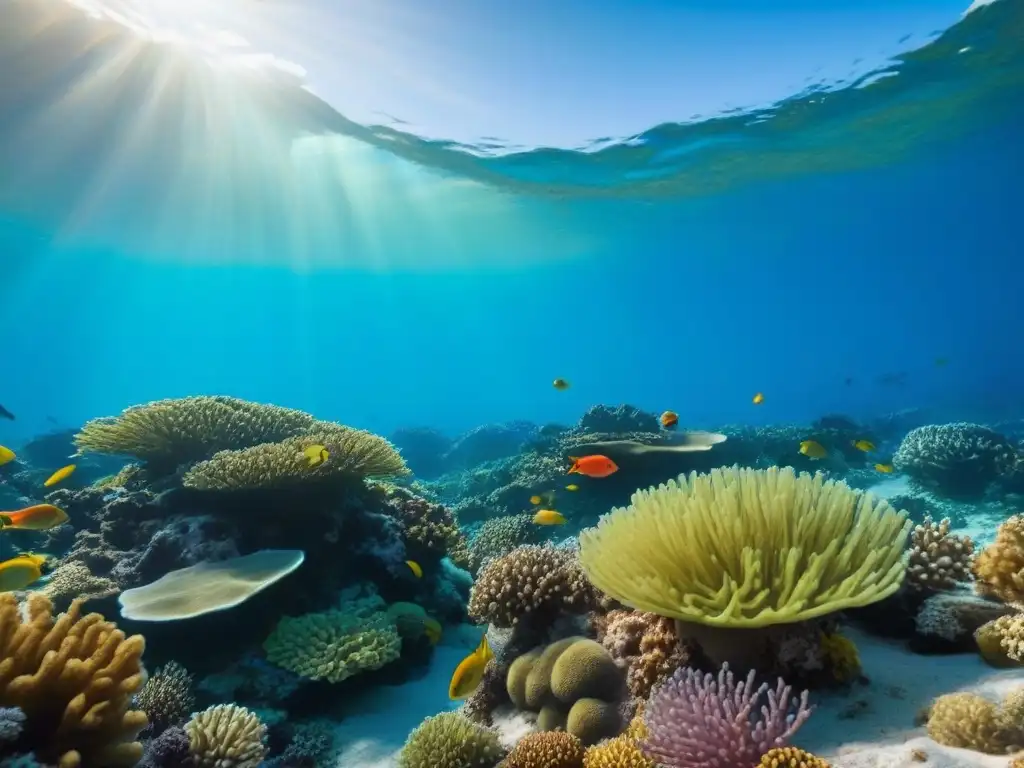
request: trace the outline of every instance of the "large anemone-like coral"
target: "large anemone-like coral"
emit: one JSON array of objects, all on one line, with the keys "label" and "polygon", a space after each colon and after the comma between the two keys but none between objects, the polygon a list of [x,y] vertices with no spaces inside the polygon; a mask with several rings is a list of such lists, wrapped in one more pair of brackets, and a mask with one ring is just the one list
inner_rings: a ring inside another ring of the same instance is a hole
[{"label": "large anemone-like coral", "polygon": [[561,612],[583,613],[592,605],[596,596],[574,553],[565,549],[528,545],[515,549],[503,556],[492,560],[480,571],[471,592],[468,610],[471,618],[482,623],[490,623],[498,627],[512,627],[527,618],[551,617]]},{"label": "large anemone-like coral", "polygon": [[[409,473],[398,451],[385,439],[366,431],[353,429],[334,424],[318,422],[307,434],[239,449],[224,450],[190,468],[182,478],[183,486],[200,490],[219,491],[287,488],[305,484],[329,481],[341,482],[374,477],[398,476]],[[329,458],[313,467],[303,451],[312,446],[324,446]]]},{"label": "large anemone-like coral", "polygon": [[134,739],[147,724],[146,714],[131,709],[131,698],[145,680],[140,659],[145,646],[142,636],[128,637],[99,614],[80,615],[80,603],[74,601],[66,613],[54,617],[49,599],[32,593],[21,607],[12,593],[3,593],[0,602],[0,707],[18,707],[25,715],[24,726],[11,747],[14,752],[34,751],[39,759],[68,768],[99,766],[106,768],[135,765],[143,753],[142,745]]},{"label": "large anemone-like coral", "polygon": [[979,554],[974,561],[974,574],[977,580],[976,587],[979,593],[1009,603],[1024,603],[1024,515],[1014,515],[999,526],[995,541]]},{"label": "large anemone-like coral", "polygon": [[616,509],[580,536],[580,561],[595,587],[630,607],[700,625],[729,628],[749,628],[801,621],[878,601],[897,591],[904,576],[903,551],[910,523],[887,504],[853,490],[841,482],[777,467],[766,470],[721,469],[702,475],[683,476],[660,487],[634,493],[630,508]]},{"label": "large anemone-like coral", "polygon": [[928,425],[911,430],[904,438],[893,457],[894,464],[919,484],[948,497],[976,497],[1005,473],[1016,471],[1019,458],[1015,446],[1002,435],[984,426],[967,423],[954,423],[939,425]]},{"label": "large anemone-like coral", "polygon": [[266,756],[266,727],[255,713],[243,707],[232,704],[224,704],[214,706],[193,715],[184,728],[190,741],[190,752],[197,768],[256,768]]},{"label": "large anemone-like coral", "polygon": [[910,553],[906,576],[907,584],[917,590],[933,591],[954,589],[958,583],[970,581],[974,544],[969,536],[961,536],[951,533],[949,519],[944,519],[937,524],[927,515],[923,522],[915,526],[910,536]]},{"label": "large anemone-like coral", "polygon": [[75,444],[80,451],[130,456],[165,469],[208,458],[218,451],[243,448],[263,443],[280,441],[309,431],[316,421],[312,416],[300,411],[223,396],[197,396],[156,401],[127,408],[119,416],[89,420],[75,437]]},{"label": "large anemone-like coral", "polygon": [[496,732],[472,722],[457,712],[446,712],[425,719],[409,736],[399,756],[398,762],[399,768],[493,768],[505,754]]}]

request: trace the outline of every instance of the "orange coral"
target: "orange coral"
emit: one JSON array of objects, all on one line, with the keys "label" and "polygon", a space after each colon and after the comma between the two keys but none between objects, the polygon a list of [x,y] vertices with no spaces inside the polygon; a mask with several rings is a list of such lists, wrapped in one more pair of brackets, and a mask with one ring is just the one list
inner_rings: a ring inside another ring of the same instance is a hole
[{"label": "orange coral", "polygon": [[584,756],[584,748],[579,738],[564,732],[541,732],[529,734],[520,740],[502,764],[502,768],[582,768]]},{"label": "orange coral", "polygon": [[801,749],[793,747],[773,748],[760,759],[760,768],[830,768],[830,764],[823,759]]},{"label": "orange coral", "polygon": [[999,527],[995,541],[976,557],[973,569],[977,582],[977,590],[982,594],[1009,603],[1024,602],[1024,515],[1014,515],[1002,523]]}]

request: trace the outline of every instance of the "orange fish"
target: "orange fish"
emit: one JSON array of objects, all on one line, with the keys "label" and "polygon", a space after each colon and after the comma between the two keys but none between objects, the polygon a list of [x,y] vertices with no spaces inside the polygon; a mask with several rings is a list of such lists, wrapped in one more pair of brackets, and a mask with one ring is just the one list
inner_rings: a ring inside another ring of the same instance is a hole
[{"label": "orange fish", "polygon": [[61,508],[48,504],[40,504],[14,511],[0,511],[0,530],[9,528],[23,530],[45,531],[58,526],[68,521],[68,516]]},{"label": "orange fish", "polygon": [[754,395],[752,400],[753,404],[758,405],[762,404],[764,401],[764,395],[759,392]]},{"label": "orange fish", "polygon": [[602,455],[591,455],[583,457],[576,457],[570,456],[569,459],[573,463],[567,474],[577,473],[594,478],[603,478],[609,476],[614,473],[619,469],[618,465],[611,459]]},{"label": "orange fish", "polygon": [[674,428],[678,423],[679,418],[677,413],[668,410],[661,414],[659,421],[662,427],[666,429]]}]

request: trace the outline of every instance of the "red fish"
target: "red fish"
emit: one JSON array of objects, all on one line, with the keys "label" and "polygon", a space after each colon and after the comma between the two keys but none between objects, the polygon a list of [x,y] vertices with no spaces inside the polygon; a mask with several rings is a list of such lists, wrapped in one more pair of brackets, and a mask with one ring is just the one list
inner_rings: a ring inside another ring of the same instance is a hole
[{"label": "red fish", "polygon": [[671,429],[677,426],[679,419],[678,414],[672,411],[668,410],[661,414],[659,421],[662,427],[666,429]]},{"label": "red fish", "polygon": [[588,476],[594,478],[603,478],[611,475],[619,469],[618,465],[611,459],[602,455],[590,455],[583,457],[574,457],[570,456],[569,460],[573,462],[572,467],[569,469],[568,474],[576,473]]}]

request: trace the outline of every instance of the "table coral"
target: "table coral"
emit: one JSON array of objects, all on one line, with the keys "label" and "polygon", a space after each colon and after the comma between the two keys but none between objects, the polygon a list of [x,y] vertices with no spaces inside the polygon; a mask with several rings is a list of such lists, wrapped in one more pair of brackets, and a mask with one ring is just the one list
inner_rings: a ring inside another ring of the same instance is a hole
[{"label": "table coral", "polygon": [[131,698],[144,682],[141,658],[145,643],[140,635],[128,637],[98,614],[80,615],[80,603],[74,601],[66,613],[54,617],[49,599],[32,593],[21,607],[11,593],[0,594],[0,706],[21,708],[25,715],[24,728],[14,744],[15,751],[34,751],[41,760],[58,764],[62,768],[116,768],[135,765],[143,753],[142,745],[133,739],[148,724],[144,712],[131,710]]},{"label": "table coral", "polygon": [[384,613],[376,613],[369,617],[360,617],[344,611],[333,610],[296,617],[284,617],[264,643],[268,660],[307,679],[339,682],[364,671],[375,670],[399,658],[401,649],[401,639],[392,620]]}]

